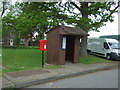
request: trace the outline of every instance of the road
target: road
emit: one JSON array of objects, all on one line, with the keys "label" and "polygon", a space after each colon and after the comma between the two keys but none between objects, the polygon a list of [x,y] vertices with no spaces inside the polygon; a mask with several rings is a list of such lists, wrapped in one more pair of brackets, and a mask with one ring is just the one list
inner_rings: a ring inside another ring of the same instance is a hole
[{"label": "road", "polygon": [[31,86],[26,88],[118,88],[118,69],[110,69],[112,70],[107,70],[93,73],[85,74],[87,75],[82,75],[75,77],[65,79],[59,80],[56,81],[43,84]]}]

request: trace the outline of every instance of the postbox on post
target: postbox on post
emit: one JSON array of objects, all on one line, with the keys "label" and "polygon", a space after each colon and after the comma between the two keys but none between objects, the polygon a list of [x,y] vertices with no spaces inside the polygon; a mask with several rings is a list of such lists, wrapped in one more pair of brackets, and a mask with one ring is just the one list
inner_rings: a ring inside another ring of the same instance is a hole
[{"label": "postbox on post", "polygon": [[47,40],[40,40],[40,50],[45,51],[47,50]]},{"label": "postbox on post", "polygon": [[40,40],[40,50],[42,50],[42,67],[44,67],[44,51],[48,50],[47,49],[47,40]]}]

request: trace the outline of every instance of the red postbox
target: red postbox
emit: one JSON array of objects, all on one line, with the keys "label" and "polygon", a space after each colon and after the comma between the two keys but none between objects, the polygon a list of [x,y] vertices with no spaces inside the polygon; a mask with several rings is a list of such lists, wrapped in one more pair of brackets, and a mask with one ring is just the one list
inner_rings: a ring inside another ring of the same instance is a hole
[{"label": "red postbox", "polygon": [[47,50],[47,40],[40,40],[40,50],[45,51]]}]

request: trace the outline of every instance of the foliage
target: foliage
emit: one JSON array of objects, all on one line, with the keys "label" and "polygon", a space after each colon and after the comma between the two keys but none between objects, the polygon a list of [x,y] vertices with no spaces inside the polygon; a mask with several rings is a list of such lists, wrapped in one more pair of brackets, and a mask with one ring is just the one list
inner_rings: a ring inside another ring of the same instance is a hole
[{"label": "foliage", "polygon": [[[39,39],[42,38],[43,38],[44,34],[47,30],[49,30],[55,26],[60,25],[72,25],[76,27],[80,27],[81,28],[88,33],[90,30],[99,31],[99,28],[105,25],[105,23],[109,21],[112,22],[113,22],[113,13],[117,12],[117,10],[119,6],[119,0],[117,4],[117,2],[80,2],[77,1],[73,2],[67,2],[63,4],[64,3],[58,2],[28,2],[16,3],[16,4],[11,6],[10,12],[4,17],[3,18],[3,33],[5,33],[6,34],[10,32],[15,33],[17,37],[15,38],[21,39],[19,38],[25,37],[29,34],[33,32],[33,31],[37,31],[39,34]],[[82,55],[86,54],[87,50],[87,37],[83,37],[81,41],[81,52],[84,54]],[[4,34],[2,35],[5,36]],[[76,11],[77,9],[77,13]]]},{"label": "foliage", "polygon": [[[66,23],[73,25],[77,27],[80,27],[81,28],[88,33],[90,30],[99,31],[98,29],[104,25],[105,25],[105,23],[109,21],[112,22],[113,20],[113,13],[117,12],[117,10],[120,4],[119,5],[120,1],[116,4],[115,2],[80,2],[76,1],[74,2],[69,2],[65,3],[65,5],[64,6],[60,5],[63,7],[66,12],[71,13],[70,17],[67,20],[66,18]],[[87,55],[87,36],[83,36],[81,39],[81,46],[80,55],[82,56]],[[79,12],[75,12],[75,9],[79,10],[77,11]],[[112,6],[115,6],[115,8],[112,8]]]},{"label": "foliage", "polygon": [[3,17],[2,20],[2,35],[3,37],[7,35],[12,32],[13,33],[17,32],[15,30],[14,24],[15,26],[16,23],[16,18],[15,17],[10,14],[12,13],[8,13],[8,15]]},{"label": "foliage", "polygon": [[[39,2],[24,2],[22,3],[17,3],[13,6],[11,6],[15,8],[13,8],[13,12],[12,15],[10,11],[7,15],[8,16],[3,17],[3,26],[8,26],[4,28],[3,27],[3,32],[6,32],[6,30],[9,34],[9,31],[12,32],[16,31],[15,32],[19,38],[27,36],[28,34],[34,31],[37,31],[39,34],[41,39],[42,37],[43,39],[43,34],[48,30],[52,28],[53,26],[57,26],[58,25],[63,24],[63,20],[62,20],[59,18],[57,18],[60,14],[58,14],[64,12],[58,8],[57,3],[58,2],[53,3]],[[60,15],[64,16],[66,15],[62,15],[62,14]],[[54,13],[55,11],[56,13],[56,14]]]},{"label": "foliage", "polygon": [[[10,8],[10,12],[7,13],[7,16],[3,17],[3,28],[4,32],[8,31],[7,28],[10,31],[14,31],[19,33],[21,37],[24,37],[29,33],[33,31],[38,31],[40,35],[44,36],[43,35],[43,33],[55,26],[60,25],[64,25],[65,23],[85,29],[85,27],[88,27],[88,30],[86,30],[87,32],[90,30],[100,31],[98,29],[104,25],[105,25],[105,23],[109,21],[111,22],[113,21],[113,17],[112,14],[117,11],[114,7],[112,10],[112,6],[116,6],[117,7],[115,2],[71,2],[67,2],[64,4],[60,2],[23,2],[21,3],[17,3],[14,5],[8,6],[12,8]],[[83,5],[85,5],[85,3],[87,3],[86,7],[83,8]],[[88,14],[88,17],[84,17],[84,12],[87,16]],[[76,9],[78,9],[77,13],[76,10]],[[6,26],[8,27],[5,27]]]},{"label": "foliage", "polygon": [[66,16],[62,14],[59,14],[63,12],[62,9],[61,11],[57,4],[57,2],[48,3],[46,2],[26,2],[26,4],[25,2],[23,6],[23,10],[22,14],[25,14],[27,16],[27,20],[29,17],[30,22],[29,20],[28,22],[32,23],[28,25],[32,25],[32,30],[35,31],[39,32],[40,35],[43,36],[43,32],[44,33],[48,30],[54,27],[55,26],[62,24],[63,24],[63,21],[59,18],[58,17],[59,15]]},{"label": "foliage", "polygon": [[2,0],[0,3],[0,16],[2,17],[4,15],[8,8],[9,9],[10,9],[9,5],[10,7],[10,2],[5,2],[5,0]]},{"label": "foliage", "polygon": [[[117,10],[119,6],[120,5],[115,2],[80,2],[74,1],[76,2],[67,2],[64,4],[59,5],[63,8],[65,9],[63,10],[67,13],[70,13],[69,17],[66,21],[66,23],[71,24],[73,25],[81,28],[87,32],[91,30],[99,31],[98,29],[104,25],[105,25],[106,21],[107,23],[108,21],[113,22],[114,20],[112,14],[113,16],[113,13],[117,12]],[[85,30],[85,27],[88,27],[88,30]]]}]

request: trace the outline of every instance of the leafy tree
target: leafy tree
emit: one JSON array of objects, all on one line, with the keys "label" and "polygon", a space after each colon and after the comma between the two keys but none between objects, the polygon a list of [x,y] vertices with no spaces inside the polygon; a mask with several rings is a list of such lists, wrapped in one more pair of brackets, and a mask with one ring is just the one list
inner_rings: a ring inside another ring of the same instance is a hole
[{"label": "leafy tree", "polygon": [[[62,4],[59,6],[63,7],[65,12],[69,12],[70,13],[69,18],[65,20],[67,24],[68,24],[78,27],[82,28],[82,29],[88,33],[91,30],[95,31],[99,31],[99,28],[105,25],[105,23],[109,21],[111,22],[115,21],[113,19],[113,13],[117,12],[117,10],[119,6],[119,1],[118,3],[114,2],[66,2],[64,5]],[[87,53],[87,38],[85,35],[83,38],[82,36],[81,45],[81,56],[86,55]],[[75,12],[75,10],[76,9],[80,12]]]},{"label": "leafy tree", "polygon": [[[109,21],[112,22],[113,20],[113,13],[117,12],[117,8],[119,7],[119,1],[117,5],[116,2],[80,2],[76,1],[78,2],[67,2],[64,4],[60,2],[27,2],[17,3],[12,10],[13,10],[13,13],[9,15],[9,13],[5,18],[6,18],[5,24],[4,23],[2,24],[6,25],[9,27],[10,31],[14,31],[20,35],[17,36],[23,37],[34,31],[35,31],[39,32],[40,38],[43,38],[43,33],[55,26],[60,25],[69,24],[67,25],[72,25],[76,27],[79,27],[86,31],[88,33],[90,30],[99,31],[98,29],[104,25],[105,25],[105,23]],[[82,39],[81,46],[81,55],[86,55],[87,47],[87,37],[83,37]],[[13,28],[9,26],[6,23],[11,23],[9,24],[13,26]],[[79,12],[75,12],[76,8]],[[6,17],[10,17],[8,20]],[[11,18],[13,19],[9,20]],[[13,20],[12,22],[10,21]],[[115,5],[115,9],[114,7]],[[17,14],[16,12],[17,10]]]},{"label": "leafy tree", "polygon": [[11,2],[7,2],[4,0],[1,2],[0,3],[0,16],[2,17],[5,13],[6,11],[7,13],[8,9],[10,9]]},{"label": "leafy tree", "polygon": [[61,25],[59,24],[64,24],[64,21],[59,17],[66,17],[66,15],[64,14],[59,14],[64,12],[58,7],[58,6],[57,2],[48,3],[46,2],[28,2],[24,3],[23,9],[23,12],[26,16],[27,14],[27,17],[33,22],[31,22],[32,24],[30,25],[34,26],[32,28],[34,32],[36,29],[43,38],[43,33],[50,29],[54,26]]},{"label": "leafy tree", "polygon": [[[30,34],[32,38],[32,34],[35,30],[36,31],[38,32],[40,36],[39,35],[39,39],[42,39],[44,34],[44,32],[45,32],[55,26],[62,24],[64,24],[64,22],[60,17],[65,17],[67,16],[63,14],[59,14],[64,12],[58,8],[57,2],[52,3],[42,2],[25,2],[21,3],[17,3],[13,6],[11,7],[15,7],[11,10],[12,12],[13,13],[9,12],[7,15],[3,17],[3,25],[7,27],[3,28],[4,32],[7,31],[11,32],[15,32],[19,38],[25,37],[29,34]],[[57,13],[54,13],[55,12]]]},{"label": "leafy tree", "polygon": [[[4,9],[8,12],[6,14],[5,12],[5,16],[3,12],[2,16],[3,14],[2,19],[2,37],[4,37],[10,33],[15,33],[16,28],[15,27],[16,23],[17,25],[16,21],[16,17],[14,13],[17,12],[13,9],[14,7],[14,6],[9,4],[8,6],[9,8]],[[2,2],[4,3],[9,3],[7,2]],[[6,11],[1,11],[4,12]],[[5,4],[5,5],[6,5],[7,4]]]}]

